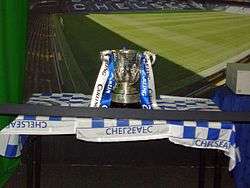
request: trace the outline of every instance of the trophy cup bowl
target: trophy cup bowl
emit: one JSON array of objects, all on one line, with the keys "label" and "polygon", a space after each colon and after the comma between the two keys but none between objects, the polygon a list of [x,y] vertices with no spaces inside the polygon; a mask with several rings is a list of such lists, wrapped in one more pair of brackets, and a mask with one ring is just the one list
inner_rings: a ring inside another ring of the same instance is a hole
[{"label": "trophy cup bowl", "polygon": [[116,83],[114,87],[111,106],[114,107],[128,107],[139,108],[140,106],[139,93],[139,89],[140,67],[140,60],[141,54],[138,52],[134,50],[124,49],[120,50],[116,50],[115,53],[116,60],[115,67],[115,71],[114,75]]}]

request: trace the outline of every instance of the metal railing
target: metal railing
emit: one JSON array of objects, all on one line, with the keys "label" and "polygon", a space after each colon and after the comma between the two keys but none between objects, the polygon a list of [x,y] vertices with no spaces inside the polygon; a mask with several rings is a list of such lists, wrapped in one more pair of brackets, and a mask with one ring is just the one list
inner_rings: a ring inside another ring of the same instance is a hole
[{"label": "metal railing", "polygon": [[200,120],[213,121],[229,121],[246,122],[250,122],[250,112],[234,112],[212,111],[194,111],[158,110],[133,109],[123,108],[103,108],[81,107],[76,107],[54,106],[48,106],[25,104],[6,104],[4,105],[0,105],[0,115],[24,115],[47,116],[59,116],[70,117],[89,118],[93,117],[106,118],[131,119],[137,119],[160,120],[191,120],[196,121]]}]

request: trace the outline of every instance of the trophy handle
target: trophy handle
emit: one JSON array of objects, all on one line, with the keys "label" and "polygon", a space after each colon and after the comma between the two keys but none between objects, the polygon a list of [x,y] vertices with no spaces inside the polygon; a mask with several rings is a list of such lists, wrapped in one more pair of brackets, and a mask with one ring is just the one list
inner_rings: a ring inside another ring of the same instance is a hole
[{"label": "trophy handle", "polygon": [[109,55],[114,51],[110,50],[103,50],[105,51],[101,51],[100,54],[100,58],[102,62],[106,60],[107,61],[109,57]]},{"label": "trophy handle", "polygon": [[156,60],[156,54],[153,53],[149,51],[145,51],[145,52],[149,57],[150,61],[152,58],[151,65],[155,65],[154,64]]}]

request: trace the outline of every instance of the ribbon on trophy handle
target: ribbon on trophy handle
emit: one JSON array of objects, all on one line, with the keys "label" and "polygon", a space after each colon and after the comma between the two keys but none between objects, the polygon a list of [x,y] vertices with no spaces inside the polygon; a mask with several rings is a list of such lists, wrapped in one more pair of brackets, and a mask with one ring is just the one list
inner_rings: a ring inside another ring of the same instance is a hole
[{"label": "ribbon on trophy handle", "polygon": [[153,53],[149,51],[145,51],[143,54],[144,55],[146,59],[145,63],[145,67],[148,80],[148,86],[150,101],[153,109],[157,109],[158,107],[156,101],[156,96],[155,85],[153,72],[152,67],[154,64],[156,60],[156,54]]},{"label": "ribbon on trophy handle", "polygon": [[106,108],[110,107],[112,99],[112,93],[114,86],[116,82],[114,73],[115,65],[115,55],[113,51],[111,51],[111,53],[109,55],[108,72],[108,77],[106,81],[105,87],[104,88],[103,93],[100,104],[101,107]]},{"label": "ribbon on trophy handle", "polygon": [[140,64],[140,93],[139,91],[140,98],[140,102],[143,109],[152,109],[152,105],[149,92],[149,81],[147,72],[146,68],[146,64],[148,64],[147,59],[144,53],[142,55],[141,53]]},{"label": "ribbon on trophy handle", "polygon": [[102,63],[97,79],[94,88],[90,105],[90,107],[99,107],[102,99],[103,92],[105,88],[105,86],[109,76],[109,67],[110,59],[112,51],[110,50],[106,50],[101,52],[100,53]]}]

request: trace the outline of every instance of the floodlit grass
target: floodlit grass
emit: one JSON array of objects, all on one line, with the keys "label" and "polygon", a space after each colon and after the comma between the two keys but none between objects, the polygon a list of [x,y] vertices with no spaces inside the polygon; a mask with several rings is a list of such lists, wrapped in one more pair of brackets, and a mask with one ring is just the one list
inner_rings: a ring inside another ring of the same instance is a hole
[{"label": "floodlit grass", "polygon": [[154,52],[158,55],[156,64],[154,68],[155,77],[158,94],[165,94],[201,79],[200,72],[212,67],[246,50],[250,49],[250,16],[220,12],[179,12],[174,13],[160,12],[146,13],[124,13],[100,14],[78,15],[63,15],[64,25],[63,30],[67,41],[81,70],[85,81],[87,80],[88,87],[93,88],[100,66],[99,55],[99,51],[106,49],[113,49],[125,47],[141,50],[149,50]]}]

